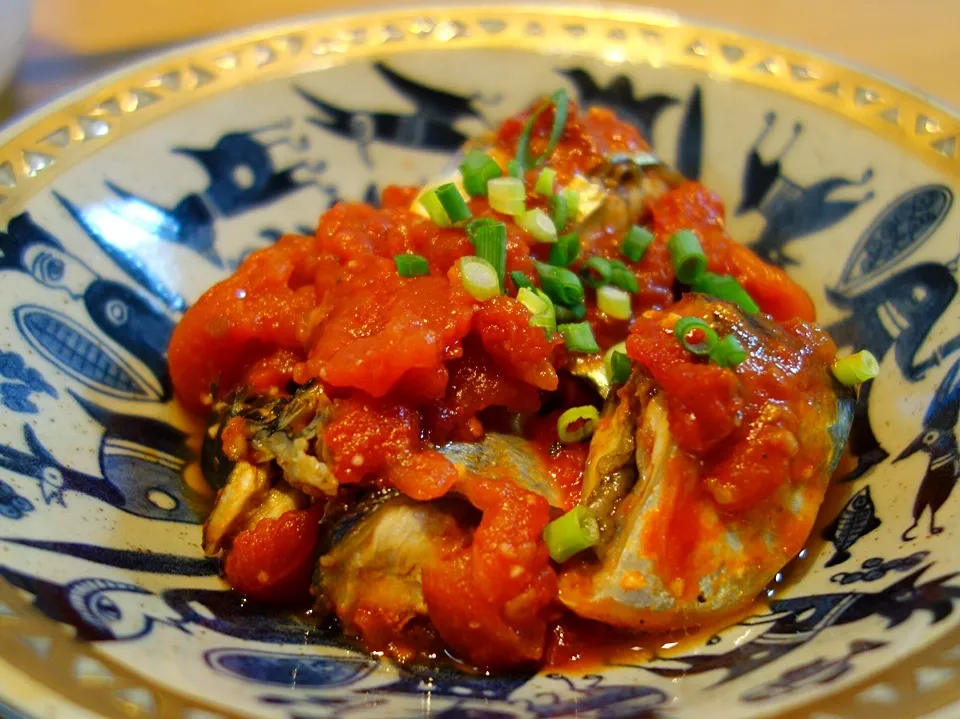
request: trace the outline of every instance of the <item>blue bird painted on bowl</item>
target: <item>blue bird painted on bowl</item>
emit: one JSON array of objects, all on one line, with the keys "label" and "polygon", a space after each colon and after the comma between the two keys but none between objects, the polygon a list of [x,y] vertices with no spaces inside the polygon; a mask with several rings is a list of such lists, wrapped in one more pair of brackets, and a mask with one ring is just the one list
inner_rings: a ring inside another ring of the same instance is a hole
[{"label": "blue bird painted on bowl", "polygon": [[[935,326],[945,317],[958,291],[955,266],[926,261],[900,268],[901,263],[929,240],[947,217],[953,204],[953,193],[944,185],[925,185],[907,191],[889,203],[862,234],[847,260],[836,288],[827,289],[827,300],[846,313],[844,317],[825,327],[840,348],[864,348],[881,360],[892,350],[902,378],[915,383],[960,348],[960,335],[940,344],[922,360],[918,356]],[[858,459],[857,467],[848,479],[856,479],[890,455],[876,439],[868,414],[872,384],[863,387],[857,402],[850,443],[851,450]]]},{"label": "blue bird painted on bowl", "polygon": [[803,132],[803,124],[795,123],[790,141],[772,158],[765,161],[760,154],[759,148],[776,122],[776,113],[767,113],[763,130],[749,151],[742,181],[742,198],[735,214],[742,215],[752,211],[758,212],[767,220],[759,238],[749,245],[762,259],[773,264],[784,266],[798,263],[784,249],[787,244],[824,230],[840,222],[862,205],[874,197],[873,191],[867,191],[860,198],[852,200],[835,199],[831,196],[841,188],[865,186],[873,177],[872,169],[866,169],[857,181],[838,176],[827,177],[805,187],[782,173],[781,163]]},{"label": "blue bird painted on bowl", "polygon": [[945,527],[936,524],[936,514],[949,498],[960,476],[960,456],[955,428],[960,414],[960,360],[958,360],[941,380],[923,420],[923,429],[911,443],[907,445],[893,461],[898,462],[920,451],[929,455],[928,466],[917,492],[912,512],[914,522],[902,533],[902,539],[909,542],[916,538],[913,533],[925,511],[929,511],[929,528],[931,535],[941,534]]},{"label": "blue bird painted on bowl", "polygon": [[307,118],[315,126],[356,142],[362,159],[369,167],[373,164],[369,152],[370,145],[376,142],[417,150],[439,152],[454,152],[469,138],[453,125],[457,120],[468,117],[483,121],[483,115],[475,106],[475,102],[483,100],[491,104],[496,102],[496,98],[484,98],[479,95],[461,95],[434,88],[407,78],[382,63],[376,63],[372,67],[390,86],[415,104],[416,108],[412,114],[406,114],[345,108],[301,87],[297,89],[298,94],[320,113]]}]

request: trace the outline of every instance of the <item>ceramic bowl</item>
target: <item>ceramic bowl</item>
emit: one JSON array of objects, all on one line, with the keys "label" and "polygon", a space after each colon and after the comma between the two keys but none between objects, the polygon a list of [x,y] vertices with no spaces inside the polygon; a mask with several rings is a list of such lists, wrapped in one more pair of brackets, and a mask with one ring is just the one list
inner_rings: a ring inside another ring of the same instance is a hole
[{"label": "ceramic bowl", "polygon": [[[955,551],[960,498],[951,496],[960,473],[956,429],[960,400],[960,312],[958,308],[958,115],[903,89],[824,59],[717,28],[687,24],[665,14],[564,5],[391,10],[312,20],[234,35],[170,53],[93,84],[4,131],[0,143],[0,427],[0,700],[25,716],[268,717],[377,717],[465,719],[666,717],[680,719],[916,717],[960,699],[960,555]],[[164,354],[169,334],[185,308],[250,252],[299,227],[310,233],[319,215],[338,198],[372,198],[387,183],[418,183],[437,172],[460,143],[560,85],[584,104],[611,106],[647,133],[661,156],[727,199],[730,232],[769,261],[784,266],[813,295],[821,319],[842,349],[867,348],[881,361],[881,376],[860,394],[852,446],[860,459],[855,473],[834,485],[805,554],[749,617],[691,645],[665,646],[646,664],[594,667],[588,674],[480,676],[407,670],[348,648],[320,628],[247,605],[228,590],[200,548],[200,514],[183,487],[196,484],[197,427],[172,401]]]}]

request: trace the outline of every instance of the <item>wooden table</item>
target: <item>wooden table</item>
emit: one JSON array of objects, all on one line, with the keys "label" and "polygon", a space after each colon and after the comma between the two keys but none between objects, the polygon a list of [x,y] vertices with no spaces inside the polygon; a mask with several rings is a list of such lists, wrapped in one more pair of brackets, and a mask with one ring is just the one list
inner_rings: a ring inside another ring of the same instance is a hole
[{"label": "wooden table", "polygon": [[[655,4],[690,17],[731,26],[822,52],[877,71],[960,108],[960,42],[956,33],[960,23],[960,2],[953,0],[772,0],[650,0]],[[59,94],[150,49],[228,29],[294,15],[361,5],[365,2],[385,5],[387,0],[35,0],[34,28],[25,64],[0,109],[0,117],[30,109]]]}]

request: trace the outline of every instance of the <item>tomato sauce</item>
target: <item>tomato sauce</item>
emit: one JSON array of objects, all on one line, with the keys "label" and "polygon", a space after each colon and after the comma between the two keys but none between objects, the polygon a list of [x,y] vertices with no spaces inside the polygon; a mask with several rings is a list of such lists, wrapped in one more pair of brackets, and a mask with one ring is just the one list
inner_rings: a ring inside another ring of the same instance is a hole
[{"label": "tomato sauce", "polygon": [[[754,340],[746,360],[734,370],[710,364],[685,349],[674,336],[674,327],[679,316],[711,320],[712,306],[700,295],[688,295],[665,312],[649,311],[635,321],[626,344],[628,355],[646,369],[665,393],[671,432],[684,454],[677,457],[671,476],[676,478],[653,521],[645,528],[650,540],[660,542],[661,549],[653,554],[661,575],[679,578],[677,596],[695,595],[696,579],[702,575],[694,548],[722,540],[720,527],[700,519],[711,515],[696,508],[707,501],[727,512],[745,511],[763,505],[786,483],[807,481],[816,468],[826,466],[833,449],[828,441],[797,441],[811,433],[810,429],[832,424],[836,402],[831,386],[815,379],[827,375],[835,355],[835,346],[825,332],[792,318],[781,325],[782,342],[761,344]],[[806,536],[785,534],[786,554],[798,553]],[[745,327],[731,325],[726,330],[746,338]],[[742,551],[763,553],[766,548],[746,546]]]},{"label": "tomato sauce", "polygon": [[277,519],[264,519],[253,528],[242,531],[234,540],[232,551],[228,554],[224,563],[224,575],[228,582],[238,591],[257,601],[268,603],[283,604],[300,601],[308,587],[315,563],[315,547],[324,506],[321,501],[307,510],[290,510]]},{"label": "tomato sauce", "polygon": [[[475,251],[462,227],[442,227],[411,209],[417,188],[386,187],[380,208],[341,202],[323,215],[313,236],[289,236],[247,258],[232,276],[210,289],[183,315],[169,347],[170,371],[179,401],[199,414],[240,386],[257,395],[287,393],[291,383],[320,382],[334,409],[316,448],[341,486],[388,486],[420,502],[442,497],[454,490],[483,514],[469,544],[423,569],[423,593],[433,631],[469,663],[492,667],[541,662],[564,667],[607,641],[585,620],[559,620],[556,571],[542,539],[543,528],[560,511],[580,503],[588,444],[561,444],[555,424],[564,407],[600,402],[566,374],[569,355],[561,336],[530,325],[531,312],[519,302],[509,273],[517,270],[538,286],[535,261],[547,261],[549,249],[479,196],[468,201],[472,216],[497,218],[507,225],[507,294],[479,303],[465,290],[457,261]],[[668,574],[681,578],[678,594],[696,593],[690,559],[712,529],[683,519],[692,503],[714,502],[733,512],[766,500],[783,482],[798,481],[823,458],[798,452],[788,439],[818,403],[804,401],[810,367],[831,361],[834,346],[824,334],[808,326],[815,312],[809,297],[779,269],[769,266],[725,234],[723,202],[699,183],[685,181],[648,201],[641,216],[655,239],[638,262],[625,261],[618,248],[633,221],[600,223],[580,238],[583,252],[570,269],[576,273],[592,255],[622,261],[637,280],[632,321],[615,320],[597,308],[592,290],[587,292],[587,316],[602,350],[626,338],[629,357],[648,372],[668,396],[670,429],[685,454],[671,470],[677,479],[658,521],[647,529],[663,549],[657,556]],[[744,371],[735,372],[693,358],[671,335],[677,315],[708,315],[700,299],[681,299],[667,247],[668,237],[678,229],[693,229],[704,247],[711,271],[734,276],[793,339],[789,355],[753,353]],[[295,510],[238,534],[225,561],[226,579],[239,590],[261,601],[286,601],[304,593],[316,551],[319,503],[309,510]],[[563,499],[561,509],[513,483],[466,476],[436,449],[448,441],[470,441],[518,419]],[[601,170],[612,154],[649,151],[639,132],[604,109],[582,111],[573,104],[549,163],[560,185]],[[505,122],[493,136],[490,154],[503,168],[513,155],[533,108]],[[529,150],[533,158],[547,150],[555,109],[551,104],[532,122]],[[234,461],[248,456],[248,438],[233,420],[222,431],[223,451]],[[416,278],[399,275],[393,256],[409,252],[425,257],[430,273]],[[533,189],[538,171],[526,172],[527,207],[550,208]],[[758,414],[769,399],[783,409],[775,418]],[[713,469],[702,477],[700,463]]]},{"label": "tomato sauce", "polygon": [[720,274],[730,274],[739,281],[764,312],[781,321],[797,319],[812,323],[816,318],[815,309],[809,295],[788,277],[782,269],[765,263],[749,249],[733,241],[724,229],[725,207],[718,195],[697,182],[685,182],[662,196],[651,208],[654,229],[659,243],[680,229],[694,230],[698,236],[708,259],[708,270]]},{"label": "tomato sauce", "polygon": [[[588,452],[588,445],[584,443],[564,444],[560,442],[557,425],[561,411],[557,410],[549,414],[534,419],[528,431],[528,435],[534,447],[546,465],[555,486],[564,498],[563,509],[570,509],[580,501],[582,494],[583,475]],[[588,400],[570,406],[590,403]]]}]

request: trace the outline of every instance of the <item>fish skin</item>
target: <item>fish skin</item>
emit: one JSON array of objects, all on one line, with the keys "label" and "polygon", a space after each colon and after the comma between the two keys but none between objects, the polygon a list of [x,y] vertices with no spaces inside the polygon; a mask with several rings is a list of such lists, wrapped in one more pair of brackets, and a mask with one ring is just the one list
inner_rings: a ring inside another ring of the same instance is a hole
[{"label": "fish skin", "polygon": [[[366,637],[361,620],[365,612],[389,618],[398,631],[414,618],[428,615],[422,587],[422,569],[447,553],[458,551],[468,545],[472,532],[467,519],[469,509],[465,502],[447,499],[419,502],[393,492],[372,495],[366,504],[355,505],[341,518],[325,528],[320,541],[325,550],[317,563],[313,579],[313,590],[319,612],[334,612],[349,631],[371,641],[375,636]],[[354,517],[351,510],[359,506],[362,516]]]},{"label": "fish skin", "polygon": [[455,442],[439,447],[437,451],[456,465],[462,465],[467,471],[492,480],[498,480],[505,476],[511,477],[514,483],[526,490],[542,497],[553,507],[562,509],[565,505],[565,498],[555,485],[543,460],[537,455],[529,441],[515,436],[491,432],[480,442]]},{"label": "fish skin", "polygon": [[[833,448],[805,483],[785,483],[764,503],[735,515],[721,510],[714,502],[698,503],[694,508],[702,525],[714,528],[709,543],[698,542],[691,550],[699,554],[697,570],[689,582],[657,567],[658,537],[646,529],[665,503],[675,501],[669,467],[682,453],[672,436],[663,392],[631,394],[631,410],[636,418],[636,481],[612,511],[611,541],[602,543],[562,567],[558,577],[560,602],[577,615],[634,630],[657,631],[698,625],[724,617],[755,600],[772,578],[793,556],[783,540],[786,531],[809,533],[849,431],[854,394],[840,386],[825,369],[819,377],[818,418],[808,420],[810,434],[823,432]],[[763,346],[787,346],[793,341],[778,324],[761,315],[745,315],[730,303],[704,298],[721,329],[739,327]],[[594,452],[595,433],[588,462],[606,457],[606,452]],[[768,522],[773,507],[780,514],[778,523]],[[626,422],[621,430],[632,431]]]},{"label": "fish skin", "polygon": [[866,486],[851,498],[833,521],[824,528],[822,536],[826,540],[832,543],[836,551],[824,566],[830,567],[840,564],[848,560],[852,556],[847,550],[861,538],[879,527],[882,522],[876,515],[876,509],[871,496],[870,487]]}]

